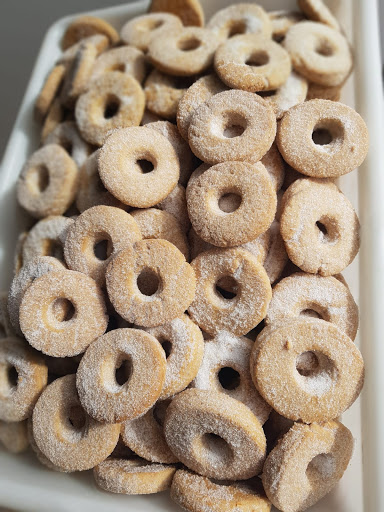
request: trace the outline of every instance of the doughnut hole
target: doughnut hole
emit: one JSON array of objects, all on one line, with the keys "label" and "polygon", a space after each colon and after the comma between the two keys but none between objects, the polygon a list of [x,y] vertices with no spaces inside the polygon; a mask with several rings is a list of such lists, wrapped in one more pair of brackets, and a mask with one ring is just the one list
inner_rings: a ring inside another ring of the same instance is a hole
[{"label": "doughnut hole", "polygon": [[319,396],[329,391],[337,378],[337,369],[333,361],[324,354],[317,351],[308,351],[299,355],[296,360],[296,365],[297,377],[302,387],[310,394],[317,395]]},{"label": "doughnut hole", "polygon": [[61,433],[62,436],[65,437],[72,442],[77,442],[81,440],[87,434],[88,426],[88,419],[87,415],[82,407],[77,403],[72,402],[61,414],[58,410],[56,413],[57,419],[57,424],[63,426]]},{"label": "doughnut hole", "polygon": [[168,358],[170,356],[172,349],[172,344],[169,340],[165,339],[163,340],[159,340],[160,343],[165,353],[166,358]]},{"label": "doughnut hole", "polygon": [[29,168],[26,178],[27,183],[30,191],[33,195],[37,195],[41,194],[48,188],[50,179],[49,175],[49,171],[46,165],[42,164],[37,166]]},{"label": "doughnut hole", "polygon": [[246,65],[254,67],[258,67],[263,66],[269,63],[270,58],[267,52],[262,50],[258,50],[250,54],[245,61]]},{"label": "doughnut hole", "polygon": [[247,126],[247,122],[245,118],[239,114],[235,112],[228,112],[223,115],[222,122],[222,126],[215,130],[216,134],[228,139],[229,139],[241,136],[244,132]]},{"label": "doughnut hole", "polygon": [[219,370],[217,377],[223,389],[228,390],[232,390],[237,389],[240,384],[240,374],[236,370],[231,367],[224,367]]},{"label": "doughnut hole", "polygon": [[107,260],[111,255],[113,251],[113,245],[111,240],[107,233],[99,233],[95,238],[93,246],[93,253],[96,258],[101,261]]},{"label": "doughnut hole", "polygon": [[329,314],[328,314],[326,309],[323,308],[317,304],[313,302],[308,302],[310,303],[306,303],[302,310],[299,312],[300,316],[304,316],[309,317],[322,319],[326,321],[329,321]]},{"label": "doughnut hole", "polygon": [[71,301],[65,298],[58,298],[53,301],[50,307],[51,309],[51,313],[54,319],[58,322],[66,322],[71,320],[75,315],[76,311],[75,307]]},{"label": "doughnut hole", "polygon": [[137,29],[144,32],[147,31],[151,31],[155,30],[159,28],[164,24],[164,20],[157,20],[149,18],[143,20],[137,25]]},{"label": "doughnut hole", "polygon": [[319,454],[312,459],[308,465],[306,471],[306,475],[309,481],[313,481],[314,483],[320,479],[325,480],[332,478],[336,468],[336,465],[334,457],[331,453],[323,453]]},{"label": "doughnut hole", "polygon": [[247,31],[247,25],[245,20],[233,20],[230,25],[228,34],[228,38],[231,38],[237,35],[241,35],[246,33]]},{"label": "doughnut hole", "polygon": [[240,206],[242,201],[242,197],[239,193],[230,191],[231,192],[225,192],[221,194],[218,200],[218,207],[221,213],[232,213],[237,210]]},{"label": "doughnut hole", "polygon": [[5,363],[0,364],[0,398],[4,398],[8,397],[12,393],[13,393],[18,384],[18,372],[16,368],[11,364],[7,362],[3,362]]},{"label": "doughnut hole", "polygon": [[232,276],[228,275],[229,276],[223,276],[219,278],[215,285],[215,291],[217,296],[222,300],[231,300],[237,297],[238,291],[238,284],[236,280]]},{"label": "doughnut hole", "polygon": [[325,243],[333,245],[338,242],[339,236],[339,232],[337,219],[332,219],[328,217],[321,217],[315,224],[315,229],[320,242]]},{"label": "doughnut hole", "polygon": [[204,450],[205,450],[209,453],[208,457],[210,461],[214,462],[215,464],[222,465],[228,463],[232,459],[234,455],[232,450],[228,443],[224,439],[218,435],[214,433],[205,433],[201,438],[201,444]]},{"label": "doughnut hole", "polygon": [[344,137],[344,127],[339,120],[335,119],[327,119],[321,121],[314,126],[312,133],[312,141],[317,147],[321,146],[323,150],[330,152],[337,150],[340,145],[343,141]]},{"label": "doughnut hole", "polygon": [[179,50],[186,52],[193,51],[197,49],[201,46],[201,41],[197,38],[192,36],[192,37],[183,38],[178,41],[177,45]]},{"label": "doughnut hole", "polygon": [[116,116],[119,112],[121,103],[119,98],[115,95],[111,94],[109,94],[105,97],[104,104],[104,110],[103,115],[106,120],[110,119]]},{"label": "doughnut hole", "polygon": [[151,297],[157,294],[161,291],[161,280],[157,273],[153,269],[147,268],[143,268],[137,278],[137,286],[141,294],[142,294],[148,297]]},{"label": "doughnut hole", "polygon": [[117,385],[122,386],[126,384],[129,380],[132,374],[132,362],[130,358],[125,358],[117,361],[115,371],[115,378]]},{"label": "doughnut hole", "polygon": [[335,51],[335,49],[331,42],[326,39],[320,39],[317,43],[315,50],[316,53],[324,57],[329,57],[334,55]]},{"label": "doughnut hole", "polygon": [[76,430],[81,430],[85,427],[86,421],[86,416],[85,412],[82,408],[81,406],[76,405],[71,407],[70,408],[68,414],[68,420],[71,426]]},{"label": "doughnut hole", "polygon": [[53,239],[44,239],[42,242],[42,256],[51,256],[56,258],[64,262],[64,254],[63,245],[60,241]]}]

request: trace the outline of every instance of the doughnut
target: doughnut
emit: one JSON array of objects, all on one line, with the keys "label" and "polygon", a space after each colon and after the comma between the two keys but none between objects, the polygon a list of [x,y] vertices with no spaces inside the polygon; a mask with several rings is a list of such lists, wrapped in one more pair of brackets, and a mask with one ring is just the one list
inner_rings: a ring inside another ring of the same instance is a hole
[{"label": "doughnut", "polygon": [[364,160],[368,152],[369,146],[369,137],[367,127],[361,116],[350,107],[341,103],[325,100],[318,99],[305,102],[290,109],[284,116],[279,126],[277,137],[277,143],[284,160],[295,169],[306,175],[317,178],[335,178],[350,172],[360,165]]},{"label": "doughnut", "polygon": [[140,84],[144,79],[147,72],[147,66],[144,54],[137,48],[129,46],[122,46],[122,47],[111,49],[98,56],[93,66],[91,78],[92,80],[102,75],[106,72],[115,71],[119,71],[133,76]]},{"label": "doughnut", "polygon": [[13,328],[18,335],[22,335],[19,323],[19,311],[21,302],[25,292],[33,282],[35,279],[40,277],[48,272],[56,270],[63,270],[64,268],[63,264],[56,258],[48,256],[39,256],[26,263],[12,281],[8,296],[8,307],[9,317]]},{"label": "doughnut", "polygon": [[226,331],[220,331],[216,336],[205,343],[204,356],[198,372],[192,383],[192,387],[214,391],[219,393],[223,393],[245,404],[254,414],[262,425],[265,423],[268,418],[271,408],[261,397],[255,388],[250,374],[249,365],[249,359],[253,344],[252,340],[242,337],[237,337]]},{"label": "doughnut", "polygon": [[238,482],[232,484],[215,482],[207,478],[191,472],[181,469],[176,471],[171,487],[171,498],[184,509],[191,512],[238,512],[270,512],[271,506],[262,489],[261,484],[257,485],[258,481]]},{"label": "doughnut", "polygon": [[65,66],[61,64],[57,64],[50,72],[46,79],[40,92],[35,102],[34,109],[35,118],[41,123],[48,113],[51,106],[56,97],[64,79],[65,74],[66,70]]},{"label": "doughnut", "polygon": [[268,13],[272,26],[272,38],[277,42],[281,42],[284,38],[291,26],[305,19],[304,15],[300,12],[283,10],[278,10],[276,11],[269,11]]},{"label": "doughnut", "polygon": [[[274,142],[271,147],[266,154],[262,157],[261,162],[266,169],[272,182],[273,186],[276,191],[280,190],[284,182],[285,172],[285,165],[283,160],[278,150],[276,143]],[[253,164],[258,162],[253,162],[251,156],[250,160]]]},{"label": "doughnut", "polygon": [[0,420],[0,441],[6,450],[10,452],[15,454],[23,452],[27,449],[29,444],[27,434],[27,428],[26,421],[8,423]]},{"label": "doughnut", "polygon": [[272,26],[268,15],[262,7],[251,3],[237,3],[216,12],[212,17],[207,24],[207,28],[210,29],[221,42],[240,34],[260,34],[266,39],[270,39],[272,32]]},{"label": "doughnut", "polygon": [[166,443],[163,430],[165,411],[169,404],[169,400],[158,403],[144,415],[131,421],[127,421],[122,424],[122,437],[125,444],[141,457],[149,461],[168,464],[178,462],[178,460],[172,453]]},{"label": "doughnut", "polygon": [[327,276],[339,273],[352,262],[359,249],[359,221],[351,204],[334,183],[311,179],[299,179],[293,183],[285,193],[286,198],[280,221],[280,231],[289,257],[293,263],[306,272]]},{"label": "doughnut", "polygon": [[253,161],[261,159],[270,148],[274,140],[276,132],[276,121],[274,111],[262,98],[249,92],[237,90],[231,90],[219,93],[197,108],[192,117],[188,132],[190,146],[195,155],[206,163],[213,164],[229,161],[244,161],[252,156]]},{"label": "doughnut", "polygon": [[204,11],[199,0],[152,0],[149,8],[149,12],[165,12],[173,14],[180,18],[184,26],[204,26]]},{"label": "doughnut", "polygon": [[125,204],[138,208],[147,208],[155,205],[166,197],[173,190],[177,183],[180,175],[178,157],[172,145],[166,137],[155,130],[145,127],[132,127],[115,131],[107,140],[101,150],[98,163],[100,177],[105,187],[117,198]]},{"label": "doughnut", "polygon": [[[69,270],[49,272],[36,279],[25,292],[20,308],[20,328],[31,346],[50,356],[57,357],[69,357],[77,355],[85,351],[89,344],[105,332],[108,322],[103,295],[93,279],[82,273]],[[57,318],[53,304],[59,299],[64,299],[68,307],[67,315],[63,318]]]},{"label": "doughnut", "polygon": [[266,324],[273,324],[277,321],[309,314],[335,324],[339,329],[343,331],[354,341],[358,326],[358,308],[348,288],[335,277],[324,277],[317,275],[301,273],[295,273],[280,281],[274,288],[266,319]]},{"label": "doughnut", "polygon": [[153,39],[149,45],[148,52],[148,58],[151,64],[163,73],[179,76],[191,76],[203,72],[211,66],[217,48],[219,44],[213,32],[207,29],[193,26],[185,27],[181,30],[178,28],[163,32]]},{"label": "doughnut", "polygon": [[79,215],[68,231],[64,248],[64,255],[68,268],[88,275],[102,287],[105,282],[105,270],[112,258],[121,250],[131,245],[142,238],[139,226],[130,214],[121,209],[109,206],[99,205],[88,209]]},{"label": "doughnut", "polygon": [[90,146],[83,140],[79,133],[75,121],[67,121],[57,125],[55,129],[48,135],[44,141],[44,145],[51,144],[57,144],[63,147],[73,159],[79,168],[82,166],[90,154],[91,150]]},{"label": "doughnut", "polygon": [[[254,256],[246,250],[239,248],[231,248],[229,249],[215,249],[202,253],[192,261],[191,266],[195,273],[197,281],[195,297],[188,310],[192,320],[198,324],[202,330],[212,335],[222,330],[226,330],[236,335],[244,335],[257,325],[265,317],[272,294],[268,277],[264,269]],[[230,282],[234,282],[236,293],[235,297],[227,299],[216,289],[222,277],[230,278]]]},{"label": "doughnut", "polygon": [[162,240],[143,240],[117,254],[107,268],[106,279],[107,288],[109,297],[117,313],[126,320],[139,326],[148,327],[156,327],[180,317],[194,299],[196,282],[193,268],[188,264],[180,251],[168,241]]},{"label": "doughnut", "polygon": [[15,334],[13,327],[11,323],[10,317],[8,309],[8,294],[5,290],[4,292],[0,292],[0,339],[4,338],[13,337]]},{"label": "doughnut", "polygon": [[276,507],[287,512],[298,512],[306,509],[314,504],[329,492],[342,477],[352,456],[354,441],[351,432],[343,425],[335,420],[321,424],[304,425],[296,423],[283,438],[268,456],[263,469],[262,481],[267,496]]},{"label": "doughnut", "polygon": [[13,271],[14,275],[18,274],[23,265],[23,246],[25,241],[28,234],[28,233],[29,232],[25,231],[19,234],[17,240],[14,253],[13,267]]},{"label": "doughnut", "polygon": [[[101,336],[88,347],[79,364],[76,377],[76,384],[79,397],[82,406],[91,417],[103,423],[118,423],[138,417],[144,414],[152,407],[159,397],[164,383],[166,368],[165,354],[161,346],[155,338],[142,330],[134,329],[117,329]],[[120,367],[121,371],[119,377],[116,373]]]},{"label": "doughnut", "polygon": [[107,491],[115,493],[133,495],[152,494],[160,492],[170,488],[173,477],[177,467],[160,464],[152,464],[139,458],[134,460],[116,459],[107,459],[97,465],[94,469],[94,477],[98,486]]},{"label": "doughnut", "polygon": [[192,116],[198,107],[203,104],[216,94],[228,90],[227,86],[221,82],[215,74],[211,74],[202,77],[195,82],[185,91],[178,104],[177,113],[177,123],[178,129],[182,137],[188,142],[188,131]]},{"label": "doughnut", "polygon": [[186,186],[190,177],[196,166],[195,163],[195,158],[189,147],[188,143],[182,138],[178,130],[177,126],[167,121],[157,121],[159,122],[148,123],[145,127],[153,129],[164,135],[167,138],[174,148],[179,161],[180,171],[180,175],[179,182],[184,186]]},{"label": "doughnut", "polygon": [[[186,193],[188,212],[193,227],[197,234],[205,241],[220,247],[232,247],[252,241],[267,230],[273,221],[276,210],[276,195],[267,171],[261,163],[253,164],[238,162],[227,162],[211,167],[200,176],[196,178],[188,185]],[[224,212],[219,200],[229,194],[235,194],[239,202]]]},{"label": "doughnut", "polygon": [[32,228],[27,235],[23,245],[22,256],[24,265],[35,258],[41,256],[53,256],[64,263],[64,245],[68,230],[75,221],[71,218],[60,216],[50,216],[39,221]]},{"label": "doughnut", "polygon": [[261,470],[265,459],[266,441],[260,422],[244,404],[224,394],[211,391],[195,389],[187,389],[173,399],[166,412],[164,431],[166,441],[174,455],[188,468],[204,476],[221,480],[227,479],[234,480],[248,479],[258,474]]},{"label": "doughnut", "polygon": [[[364,364],[360,352],[348,336],[333,324],[316,318],[286,318],[265,327],[258,337],[252,352],[250,361],[252,378],[261,396],[280,414],[289,419],[310,423],[334,419],[351,406],[360,393],[364,378]],[[297,368],[298,360],[308,356],[315,360],[311,369]]]},{"label": "doughnut", "polygon": [[335,17],[324,3],[322,0],[298,0],[298,6],[310,20],[318,22],[323,23],[336,30],[341,30],[339,23]]},{"label": "doughnut", "polygon": [[258,34],[246,34],[242,35],[238,35],[228,40],[220,46],[216,52],[214,62],[215,69],[220,78],[227,86],[252,92],[273,90],[282,86],[286,81],[291,72],[291,62],[289,54],[281,45]]},{"label": "doughnut", "polygon": [[53,464],[43,453],[38,447],[34,439],[33,435],[33,431],[32,418],[29,418],[26,423],[27,423],[27,431],[28,441],[31,448],[38,461],[49,469],[54,471],[61,472],[67,472],[67,471]]},{"label": "doughnut", "polygon": [[80,96],[76,104],[75,111],[75,115],[79,130],[84,139],[88,142],[95,145],[102,145],[110,132],[116,129],[139,125],[143,116],[145,104],[145,98],[143,90],[137,80],[131,76],[117,71],[111,71],[105,73],[98,78],[92,81],[87,91]]},{"label": "doughnut", "polygon": [[98,170],[98,158],[101,150],[97,150],[88,157],[80,169],[79,173],[78,188],[76,199],[76,207],[81,213],[94,206],[102,205],[122,208],[126,210],[126,205],[124,205],[109,192],[104,186],[100,178]]},{"label": "doughnut", "polygon": [[322,99],[340,102],[342,86],[333,86],[328,87],[320,85],[313,83],[308,84],[307,100],[318,99]]},{"label": "doughnut", "polygon": [[32,420],[33,426],[33,437],[38,448],[49,461],[66,472],[83,471],[92,468],[104,460],[111,454],[119,439],[120,425],[116,424],[101,424],[89,416],[81,406],[76,389],[76,375],[67,375],[52,382],[44,391],[37,402],[33,412]]},{"label": "doughnut", "polygon": [[[281,119],[285,113],[287,111],[292,107],[305,101],[307,97],[308,85],[307,80],[296,73],[297,72],[292,71],[283,85],[279,87],[276,91],[268,91],[268,92],[264,97],[262,92],[261,94],[265,101],[271,105],[274,110],[277,120]],[[270,95],[270,92],[274,93]]]},{"label": "doughnut", "polygon": [[91,77],[92,72],[98,53],[97,47],[90,40],[85,40],[80,44],[72,61],[69,62],[60,96],[60,100],[64,107],[71,109],[75,106],[76,101],[80,95],[87,90]]},{"label": "doughnut", "polygon": [[109,48],[110,44],[109,39],[105,35],[99,34],[94,34],[78,41],[78,42],[72,45],[62,53],[57,63],[63,64],[67,67],[69,67],[77,54],[79,49],[83,44],[84,42],[93,44],[97,51],[97,56]]},{"label": "doughnut", "polygon": [[25,164],[17,181],[17,198],[20,205],[31,215],[36,218],[40,218],[52,215],[60,215],[64,213],[72,203],[76,194],[76,190],[78,174],[76,164],[74,161],[62,147],[56,144],[49,144],[35,151]]},{"label": "doughnut", "polygon": [[165,118],[171,121],[175,121],[179,102],[194,80],[194,77],[180,77],[167,75],[155,69],[149,75],[145,82],[144,89],[146,100],[146,106],[150,112],[157,115],[161,118]]},{"label": "doughnut", "polygon": [[131,215],[136,222],[144,239],[162,239],[167,240],[179,249],[187,261],[189,260],[189,248],[187,239],[185,234],[182,230],[179,222],[171,213],[154,208],[147,209],[132,210]]},{"label": "doughnut", "polygon": [[187,387],[196,376],[203,358],[204,348],[204,341],[203,336],[198,326],[188,316],[184,314],[170,322],[158,327],[145,329],[146,331],[156,338],[162,346],[165,351],[167,360],[166,375],[164,385],[159,398],[161,401],[178,393]]},{"label": "doughnut", "polygon": [[188,214],[186,199],[186,193],[185,189],[182,185],[178,184],[176,186],[168,196],[158,203],[155,207],[167,212],[173,215],[179,222],[181,227],[186,234],[189,230],[191,226]]},{"label": "doughnut", "polygon": [[25,420],[31,415],[36,402],[47,383],[48,373],[47,367],[44,363],[42,356],[35,351],[19,338],[14,337],[0,339],[0,420],[8,422],[17,422]]},{"label": "doughnut", "polygon": [[115,29],[107,22],[105,20],[91,16],[80,16],[70,23],[65,32],[61,42],[62,49],[65,50],[81,40],[93,35],[101,34],[108,38],[111,44],[115,44],[119,42],[119,36]]},{"label": "doughnut", "polygon": [[46,116],[42,126],[40,137],[41,143],[45,143],[44,142],[46,138],[57,126],[59,124],[65,120],[65,110],[61,103],[60,99],[56,98],[52,103]]},{"label": "doughnut", "polygon": [[352,67],[352,59],[351,50],[347,41],[341,33],[321,23],[309,21],[301,21],[290,28],[286,34],[283,45],[290,55],[293,67],[298,73],[306,78],[311,82],[326,86],[336,86],[342,84],[350,74]]},{"label": "doughnut", "polygon": [[160,35],[175,30],[182,30],[182,25],[181,20],[173,14],[161,12],[163,13],[151,13],[136,17],[128,21],[121,29],[121,38],[124,43],[136,47],[144,52],[148,52],[148,47],[152,40],[157,38]]}]

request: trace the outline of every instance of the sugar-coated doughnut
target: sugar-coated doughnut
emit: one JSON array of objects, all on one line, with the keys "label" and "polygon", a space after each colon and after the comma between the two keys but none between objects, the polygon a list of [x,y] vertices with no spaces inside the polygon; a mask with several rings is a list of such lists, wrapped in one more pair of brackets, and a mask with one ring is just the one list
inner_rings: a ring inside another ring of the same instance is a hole
[{"label": "sugar-coated doughnut", "polygon": [[102,19],[91,16],[80,16],[70,23],[65,32],[61,43],[62,49],[65,50],[81,40],[93,35],[98,35],[100,34],[106,36],[109,40],[111,44],[116,44],[119,40],[119,36],[115,29],[109,23]]},{"label": "sugar-coated doughnut", "polygon": [[[158,398],[164,384],[166,365],[164,352],[155,338],[142,330],[134,329],[116,329],[103,335],[90,345],[81,360],[77,371],[76,382],[80,402],[89,415],[98,421],[110,423],[118,423],[141,416],[151,408]],[[119,383],[116,376],[116,372],[120,367],[123,375]]]},{"label": "sugar-coated doughnut", "polygon": [[[131,245],[142,238],[139,226],[130,214],[119,208],[109,206],[99,205],[88,209],[79,215],[68,231],[64,248],[65,260],[69,268],[88,275],[102,287],[105,282],[105,270],[112,258],[121,250]],[[98,255],[98,248],[102,243],[106,244],[105,251]]]},{"label": "sugar-coated doughnut", "polygon": [[126,320],[140,326],[149,327],[155,327],[161,325],[181,316],[193,300],[195,293],[196,280],[192,267],[188,264],[180,251],[172,244],[165,240],[142,240],[133,246],[118,253],[108,266],[106,274],[106,282],[109,297],[116,311]]},{"label": "sugar-coated doughnut", "polygon": [[61,103],[60,99],[56,98],[52,103],[49,109],[41,128],[40,139],[43,144],[46,138],[57,126],[59,124],[65,120],[65,110]]},{"label": "sugar-coated doughnut", "polygon": [[41,122],[45,118],[48,113],[51,106],[57,95],[64,78],[66,70],[65,66],[61,64],[56,64],[50,72],[45,81],[39,95],[36,99],[34,107],[34,113],[37,120]]},{"label": "sugar-coated doughnut", "polygon": [[191,512],[270,512],[271,508],[271,504],[262,489],[261,482],[259,485],[256,479],[244,482],[236,482],[231,484],[214,482],[206,477],[181,469],[176,472],[172,481],[171,492],[171,498],[184,509]]},{"label": "sugar-coated doughnut", "polygon": [[206,390],[188,389],[177,395],[167,409],[164,428],[166,441],[172,451],[184,465],[204,476],[221,480],[227,479],[234,480],[248,479],[260,472],[264,463],[266,443],[264,434],[260,423],[251,411],[242,403],[224,394]]},{"label": "sugar-coated doughnut", "polygon": [[[264,399],[281,415],[292,420],[307,423],[334,419],[351,406],[360,393],[364,379],[364,363],[359,350],[345,333],[332,324],[317,318],[304,317],[285,319],[265,327],[258,337],[250,358],[252,377],[256,387]],[[309,370],[298,367],[301,357],[312,356],[313,364]]]},{"label": "sugar-coated doughnut", "polygon": [[31,415],[36,402],[47,383],[48,371],[42,356],[35,351],[19,338],[5,338],[0,340],[0,420],[8,422],[17,422],[25,420]]},{"label": "sugar-coated doughnut", "polygon": [[307,425],[296,423],[283,438],[268,456],[263,469],[262,482],[268,497],[277,508],[289,512],[298,512],[306,510],[328,493],[336,485],[343,475],[352,456],[354,442],[352,434],[345,426],[335,420],[327,423]]},{"label": "sugar-coated doughnut", "polygon": [[170,322],[158,327],[145,329],[158,340],[165,350],[167,361],[166,377],[163,388],[160,395],[161,400],[171,397],[186,388],[195,377],[198,371],[202,361],[204,349],[204,341],[203,336],[198,326],[188,316],[184,314]]},{"label": "sugar-coated doughnut", "polygon": [[276,119],[272,108],[260,97],[247,91],[231,90],[219,93],[197,108],[192,117],[188,132],[189,142],[192,150],[196,156],[205,162],[212,164],[228,161],[246,161],[250,156],[254,159],[260,159],[270,148],[275,137],[276,129]]},{"label": "sugar-coated doughnut", "polygon": [[94,34],[81,39],[76,43],[67,48],[61,55],[58,60],[58,63],[63,64],[68,68],[73,61],[80,47],[83,46],[84,42],[93,44],[97,51],[97,55],[98,55],[107,50],[110,46],[110,42],[108,38],[104,35],[100,34]]},{"label": "sugar-coated doughnut", "polygon": [[186,199],[186,193],[185,189],[181,184],[177,184],[176,186],[168,196],[158,203],[155,207],[167,212],[173,215],[179,222],[184,232],[186,233],[190,230],[191,225],[188,214]]},{"label": "sugar-coated doughnut", "polygon": [[205,389],[226,394],[243,403],[251,410],[263,425],[269,416],[271,408],[261,397],[254,385],[250,374],[249,365],[249,359],[253,343],[252,341],[244,337],[237,337],[230,333],[225,331],[220,331],[214,338],[205,342],[204,355],[201,365],[197,374],[191,385],[198,389]]},{"label": "sugar-coated doughnut", "polygon": [[[105,332],[108,322],[103,295],[95,281],[85,274],[69,270],[48,272],[34,281],[26,291],[22,300],[20,308],[20,328],[30,345],[48,355],[56,357],[70,357],[84,352],[90,343]],[[54,303],[59,299],[65,299],[68,309],[66,316],[59,318],[55,315]]]},{"label": "sugar-coated doughnut", "polygon": [[134,207],[145,208],[153,206],[163,199],[173,190],[177,183],[180,175],[178,158],[173,146],[165,136],[155,130],[142,126],[116,130],[107,140],[101,150],[99,158],[99,173],[102,181],[107,189],[123,203]]},{"label": "sugar-coated doughnut", "polygon": [[62,147],[56,144],[49,144],[37,150],[27,161],[22,170],[17,182],[17,198],[20,205],[33,217],[40,218],[50,215],[61,215],[67,210],[75,198],[78,174],[77,170],[77,166],[74,161]]},{"label": "sugar-coated doughnut", "polygon": [[[251,253],[241,248],[230,248],[226,249],[214,249],[200,254],[191,264],[197,278],[196,295],[188,310],[191,317],[203,330],[210,334],[215,334],[221,330],[226,330],[236,335],[244,335],[257,325],[265,317],[272,294],[268,277],[263,267]],[[228,277],[236,282],[236,296],[230,299],[225,298],[216,288],[218,283],[223,277]]]},{"label": "sugar-coated doughnut", "polygon": [[19,453],[23,452],[27,449],[29,444],[28,440],[27,431],[27,421],[13,422],[12,423],[6,422],[0,420],[0,443],[4,446],[6,450],[12,453]]},{"label": "sugar-coated doughnut", "polygon": [[[263,164],[267,171],[272,182],[273,187],[276,191],[280,190],[284,182],[285,174],[285,165],[283,160],[278,150],[276,143],[273,143],[271,147],[267,152],[261,159],[261,163]],[[252,157],[250,159],[253,163]]]},{"label": "sugar-coated doughnut", "polygon": [[298,0],[298,6],[310,20],[319,22],[323,23],[336,30],[340,30],[340,25],[338,21],[327,6],[324,4],[323,0]]},{"label": "sugar-coated doughnut", "polygon": [[289,110],[292,107],[303,102],[307,99],[308,83],[306,79],[295,72],[292,71],[285,82],[272,94],[262,95],[267,103],[271,105],[275,112],[276,117],[278,120],[282,118],[285,112]]},{"label": "sugar-coated doughnut", "polygon": [[152,0],[149,8],[149,12],[165,12],[174,14],[180,18],[184,26],[204,26],[204,11],[199,0]]},{"label": "sugar-coated doughnut", "polygon": [[82,139],[74,121],[66,121],[56,126],[56,128],[44,139],[44,145],[49,144],[57,144],[63,147],[74,160],[78,167],[82,166],[92,151],[90,145]]},{"label": "sugar-coated doughnut", "polygon": [[142,459],[127,460],[123,459],[114,459],[110,458],[98,464],[94,469],[94,474],[95,480],[98,486],[107,491],[121,494],[136,495],[157,493],[170,488],[173,477],[176,470],[175,466],[159,464],[152,464]]},{"label": "sugar-coated doughnut", "polygon": [[68,471],[52,463],[44,454],[39,448],[36,443],[33,436],[33,431],[32,416],[26,421],[27,425],[27,431],[28,441],[31,448],[38,461],[49,469],[54,471],[61,472],[66,472]]},{"label": "sugar-coated doughnut", "polygon": [[67,375],[56,380],[47,387],[41,395],[34,409],[32,418],[33,428],[33,437],[39,450],[56,466],[66,471],[82,471],[92,468],[107,458],[112,452],[118,442],[120,431],[120,424],[102,424],[87,415],[81,406],[76,389],[76,375]]},{"label": "sugar-coated doughnut", "polygon": [[339,273],[353,261],[359,249],[359,222],[356,214],[350,202],[342,193],[334,183],[311,179],[298,179],[287,190],[283,199],[283,209],[280,221],[280,230],[288,255],[292,262],[305,272],[316,273],[325,276],[333,275]]},{"label": "sugar-coated doughnut", "polygon": [[147,67],[144,54],[137,48],[130,46],[122,46],[120,47],[111,49],[98,56],[94,64],[92,71],[91,79],[97,78],[106,72],[113,71],[119,71],[133,76],[140,84],[146,76]]},{"label": "sugar-coated doughnut", "polygon": [[334,276],[324,277],[317,275],[301,273],[295,273],[280,281],[274,288],[266,319],[266,324],[272,324],[285,318],[297,317],[304,314],[311,314],[335,324],[353,340],[355,339],[358,326],[358,308],[349,289]]},{"label": "sugar-coated doughnut", "polygon": [[305,102],[290,109],[284,116],[279,126],[277,137],[277,143],[284,160],[295,169],[306,175],[317,178],[335,178],[350,172],[360,165],[366,157],[369,147],[369,137],[367,127],[360,115],[347,105],[329,100],[316,99]]},{"label": "sugar-coated doughnut", "polygon": [[272,26],[272,38],[277,42],[281,42],[284,38],[291,26],[305,19],[305,17],[302,13],[294,11],[289,11],[282,9],[284,10],[270,11],[268,13]]}]

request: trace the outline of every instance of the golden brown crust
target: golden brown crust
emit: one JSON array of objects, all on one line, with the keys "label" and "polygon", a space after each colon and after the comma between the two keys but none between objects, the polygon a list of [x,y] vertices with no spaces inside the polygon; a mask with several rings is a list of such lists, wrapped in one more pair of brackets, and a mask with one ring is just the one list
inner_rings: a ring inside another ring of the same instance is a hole
[{"label": "golden brown crust", "polygon": [[44,120],[50,109],[52,104],[57,96],[61,85],[64,79],[66,69],[64,65],[58,63],[51,71],[45,81],[39,95],[36,100],[34,113],[37,120],[41,122]]},{"label": "golden brown crust", "polygon": [[204,27],[204,12],[199,0],[152,0],[149,8],[149,12],[166,12],[174,14],[180,18],[184,26],[195,26]]},{"label": "golden brown crust", "polygon": [[75,19],[67,28],[64,34],[61,45],[64,51],[79,41],[95,34],[101,34],[106,36],[109,40],[111,44],[116,44],[119,40],[119,36],[116,30],[108,23],[105,20],[91,16],[82,16]]}]

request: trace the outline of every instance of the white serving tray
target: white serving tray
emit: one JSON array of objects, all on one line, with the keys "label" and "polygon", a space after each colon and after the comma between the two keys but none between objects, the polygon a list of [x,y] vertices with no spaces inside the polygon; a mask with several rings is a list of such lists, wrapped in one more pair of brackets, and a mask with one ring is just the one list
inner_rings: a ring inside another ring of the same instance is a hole
[{"label": "white serving tray", "polygon": [[[384,344],[382,340],[384,329],[384,280],[384,157],[383,102],[382,98],[381,65],[379,50],[377,0],[329,0],[328,4],[341,22],[355,50],[355,71],[346,88],[343,100],[361,113],[369,127],[371,143],[369,155],[359,172],[344,177],[341,184],[345,193],[359,210],[362,228],[362,244],[360,256],[345,273],[353,293],[360,305],[360,345],[365,359],[367,372],[365,386],[361,398],[343,417],[343,421],[351,430],[356,440],[355,452],[351,463],[342,480],[335,490],[312,508],[311,512],[384,512],[384,443],[381,429],[384,422],[384,405],[382,395],[384,388]],[[0,450],[0,506],[22,511],[57,512],[81,511],[88,512],[179,511],[179,507],[172,503],[167,492],[156,495],[135,497],[109,494],[98,490],[94,484],[91,471],[73,474],[62,474],[53,472],[40,465],[31,454],[14,456]],[[16,202],[15,183],[24,161],[38,146],[39,130],[33,119],[33,103],[49,70],[60,54],[60,39],[67,25],[76,16],[70,16],[57,21],[49,30],[44,40],[3,159],[0,178],[0,289],[8,288],[12,275],[12,262],[15,243],[24,221]],[[90,13],[105,19],[119,29],[126,20],[145,11],[149,1],[142,0],[115,7]],[[295,8],[295,0],[258,0],[267,10]],[[202,0],[208,18],[218,9],[237,0]]]}]

